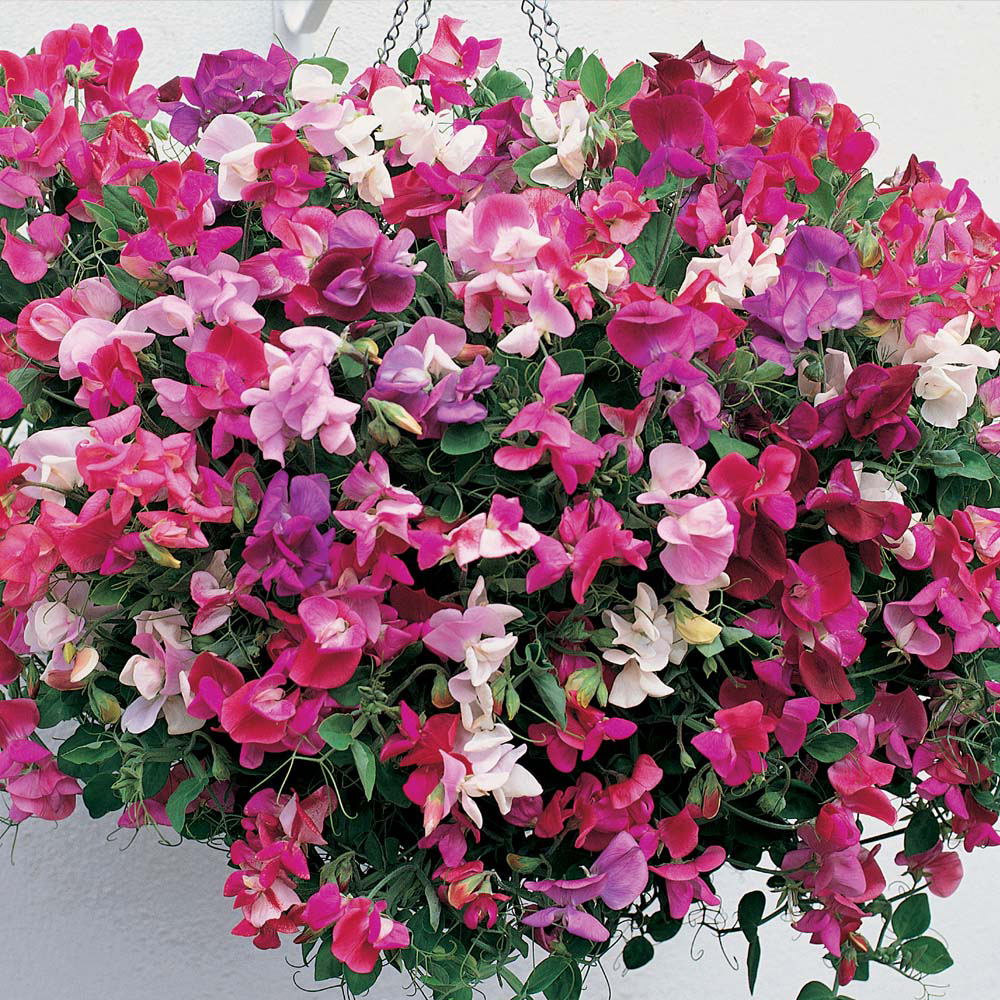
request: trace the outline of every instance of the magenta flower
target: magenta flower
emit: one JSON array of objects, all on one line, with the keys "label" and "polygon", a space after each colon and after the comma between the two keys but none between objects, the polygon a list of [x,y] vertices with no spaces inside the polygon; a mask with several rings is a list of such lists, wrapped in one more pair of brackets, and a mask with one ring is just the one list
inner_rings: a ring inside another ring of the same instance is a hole
[{"label": "magenta flower", "polygon": [[684,918],[695,899],[711,906],[721,905],[721,901],[711,890],[702,876],[720,867],[726,859],[726,851],[720,846],[714,845],[709,847],[696,859],[689,861],[676,861],[669,864],[649,867],[649,871],[661,876],[665,880],[669,914],[672,918],[678,920]]},{"label": "magenta flower", "polygon": [[416,263],[409,249],[414,241],[413,233],[404,229],[391,239],[382,233],[374,219],[362,210],[350,210],[337,216],[327,239],[327,251],[316,262],[311,271],[308,284],[297,286],[288,303],[299,316],[325,315],[346,322],[357,321],[372,311],[388,314],[399,313],[409,305],[415,293],[416,276],[424,270],[423,263]]},{"label": "magenta flower", "polygon": [[161,107],[171,115],[170,133],[183,145],[193,145],[200,131],[217,115],[246,111],[264,114],[274,111],[282,100],[295,61],[281,46],[273,44],[266,59],[241,48],[202,56],[195,77],[179,77],[160,88]]},{"label": "magenta flower", "polygon": [[524,431],[538,435],[536,444],[528,447],[506,446],[497,450],[493,459],[499,467],[512,471],[522,471],[532,467],[547,456],[568,494],[572,495],[579,486],[590,481],[604,457],[604,448],[575,433],[567,418],[556,410],[556,406],[570,401],[583,380],[583,375],[562,375],[558,363],[551,357],[546,359],[539,377],[539,389],[542,401],[530,403],[512,420],[500,435],[506,439]]},{"label": "magenta flower", "polygon": [[716,729],[692,737],[691,744],[711,762],[714,770],[727,785],[736,786],[743,784],[754,774],[763,773],[765,766],[763,756],[769,748],[769,734],[774,731],[775,721],[764,714],[763,707],[760,702],[750,701],[736,707],[717,711],[714,715]]},{"label": "magenta flower", "polygon": [[532,593],[561,579],[568,570],[572,573],[571,592],[576,601],[582,602],[584,595],[605,562],[626,563],[641,569],[647,568],[645,558],[650,552],[650,542],[636,539],[631,531],[624,528],[621,514],[605,500],[582,497],[571,507],[565,508],[561,517],[557,538],[542,535],[531,550],[539,562],[527,572],[527,592]]}]

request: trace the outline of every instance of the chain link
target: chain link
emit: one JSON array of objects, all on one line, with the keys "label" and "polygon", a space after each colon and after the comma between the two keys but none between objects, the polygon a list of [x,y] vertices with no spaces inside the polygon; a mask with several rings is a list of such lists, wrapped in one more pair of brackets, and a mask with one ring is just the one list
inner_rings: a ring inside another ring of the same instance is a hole
[{"label": "chain link", "polygon": [[409,6],[409,0],[400,0],[396,8],[393,19],[377,55],[377,65],[386,63],[399,38],[399,34]]},{"label": "chain link", "polygon": [[[521,10],[528,17],[529,23],[528,33],[536,49],[536,58],[545,80],[546,92],[554,92],[557,78],[554,63],[564,65],[568,54],[560,42],[558,25],[548,11],[548,0],[521,0]],[[400,0],[396,8],[391,25],[378,52],[377,64],[382,64],[387,62],[398,41],[401,29],[407,14],[410,0]],[[415,24],[416,33],[411,47],[419,54],[422,50],[421,38],[430,25],[429,14],[432,0],[423,0]],[[550,54],[547,38],[554,44],[554,51]]]},{"label": "chain link", "polygon": [[421,38],[423,34],[430,25],[430,18],[429,14],[432,0],[423,0],[422,7],[415,24],[416,32],[412,48],[418,53],[422,52]]},{"label": "chain link", "polygon": [[[537,62],[545,78],[546,92],[553,93],[556,86],[556,75],[553,65],[553,61],[564,64],[568,54],[559,41],[558,26],[548,11],[548,0],[521,0],[521,10],[529,19],[529,35],[535,45]],[[554,41],[555,51],[550,54],[546,40],[546,34]],[[536,15],[540,17],[540,21],[536,19]]]}]

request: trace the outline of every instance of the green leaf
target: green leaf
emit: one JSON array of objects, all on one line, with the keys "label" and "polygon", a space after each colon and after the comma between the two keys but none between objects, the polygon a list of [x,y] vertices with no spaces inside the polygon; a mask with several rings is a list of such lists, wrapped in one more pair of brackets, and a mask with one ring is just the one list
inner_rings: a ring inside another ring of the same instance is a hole
[{"label": "green leaf", "polygon": [[122,809],[123,803],[118,793],[112,786],[119,776],[110,772],[101,772],[87,782],[84,787],[82,796],[84,804],[92,818],[96,819],[108,814]]},{"label": "green leaf", "polygon": [[953,960],[944,944],[937,939],[926,936],[922,936],[908,941],[903,945],[903,959],[910,967],[918,972],[929,975],[934,975],[944,971],[953,965]]},{"label": "green leaf", "polygon": [[323,981],[343,976],[343,964],[332,954],[329,936],[326,936],[316,957],[314,969],[314,977],[317,982]]},{"label": "green leaf", "polygon": [[709,439],[712,446],[720,458],[734,452],[752,460],[760,453],[760,448],[750,443],[729,436],[720,431],[710,431]]},{"label": "green leaf", "polygon": [[552,146],[542,145],[528,151],[513,162],[513,169],[524,186],[539,187],[543,186],[533,181],[530,176],[532,170],[557,152]]},{"label": "green leaf", "polygon": [[8,383],[18,391],[24,404],[32,402],[41,395],[41,370],[34,367],[23,367],[11,371],[7,377]]},{"label": "green leaf", "polygon": [[801,199],[809,208],[812,215],[817,219],[825,223],[829,222],[837,211],[836,197],[831,184],[823,181],[814,191],[808,194],[800,194]]},{"label": "green leaf", "polygon": [[476,424],[459,424],[449,424],[441,439],[441,451],[448,455],[456,456],[479,453],[490,445],[490,436],[482,423]]},{"label": "green leaf", "polygon": [[608,74],[597,55],[591,53],[582,64],[579,79],[581,90],[584,96],[594,104],[600,106],[604,103],[607,90]]},{"label": "green leaf", "polygon": [[629,254],[633,257],[635,262],[630,271],[631,280],[647,284],[651,283],[664,246],[673,235],[668,212],[658,212],[649,219],[638,239],[627,247]]},{"label": "green leaf", "polygon": [[748,942],[756,941],[758,934],[758,927],[763,916],[767,899],[762,891],[757,890],[747,893],[742,897],[738,906],[738,922],[741,930]]},{"label": "green leaf", "polygon": [[646,927],[646,931],[653,940],[659,942],[664,942],[671,939],[677,935],[683,925],[683,921],[670,918],[668,913],[661,911],[649,918]]},{"label": "green leaf", "polygon": [[131,305],[140,305],[155,298],[155,294],[145,287],[135,278],[118,266],[106,266],[105,273],[115,290]]},{"label": "green leaf", "polygon": [[598,401],[593,389],[587,388],[572,421],[572,427],[578,433],[591,440],[595,439],[599,431],[601,418]]},{"label": "green leaf", "polygon": [[137,230],[140,215],[143,211],[142,207],[131,194],[128,185],[107,185],[102,188],[102,197],[104,208],[111,212],[117,228],[122,228],[133,233]]},{"label": "green leaf", "polygon": [[341,83],[346,79],[349,69],[348,64],[337,59],[327,56],[313,57],[305,59],[299,61],[298,65],[309,64],[321,66],[329,71],[333,79],[333,83]]},{"label": "green leaf", "polygon": [[142,778],[141,785],[142,795],[147,798],[153,797],[162,790],[169,776],[171,765],[166,762],[146,759],[142,766]]},{"label": "green leaf", "polygon": [[904,852],[908,857],[924,853],[934,847],[938,842],[940,836],[939,825],[931,810],[925,808],[915,813],[908,824],[904,836]]},{"label": "green leaf", "polygon": [[931,917],[928,895],[924,894],[907,897],[897,907],[891,918],[892,928],[897,937],[901,939],[913,938],[923,934],[930,927]]},{"label": "green leaf", "polygon": [[543,702],[551,713],[560,729],[565,730],[567,724],[566,693],[552,673],[544,670],[537,670],[531,674],[533,683]]},{"label": "green leaf", "polygon": [[111,739],[105,739],[100,735],[94,736],[85,729],[81,728],[62,744],[57,755],[60,763],[67,763],[71,765],[87,765],[100,763],[112,757],[118,750],[117,744]]},{"label": "green leaf", "polygon": [[610,85],[607,96],[607,103],[609,107],[619,107],[627,102],[638,93],[642,83],[643,75],[643,68],[641,63],[635,62],[623,69]]},{"label": "green leaf", "polygon": [[493,95],[498,103],[515,96],[526,98],[531,98],[530,89],[523,79],[514,73],[494,67],[483,79],[482,83]]},{"label": "green leaf", "polygon": [[586,358],[582,350],[576,349],[567,349],[558,352],[553,355],[554,359],[559,366],[560,370],[563,375],[574,374],[585,374],[587,369],[586,362]]},{"label": "green leaf", "polygon": [[319,737],[330,747],[336,751],[343,751],[348,749],[354,741],[351,733],[354,723],[353,717],[345,714],[336,714],[330,716],[321,723],[318,730]]},{"label": "green leaf", "polygon": [[959,464],[935,465],[935,474],[940,478],[952,475],[980,481],[989,481],[995,479],[994,473],[983,456],[970,450],[956,452]]},{"label": "green leaf", "polygon": [[179,833],[183,832],[186,816],[187,807],[195,800],[208,784],[208,775],[204,772],[199,776],[189,777],[180,783],[171,795],[166,804],[165,811],[172,828]]},{"label": "green leaf", "polygon": [[416,71],[418,63],[418,56],[414,49],[411,47],[404,50],[400,55],[397,61],[397,65],[400,71],[405,75],[411,78]]},{"label": "green leaf", "polygon": [[350,745],[351,752],[367,799],[371,801],[372,793],[374,788],[377,768],[375,755],[369,746],[361,740],[355,740]]},{"label": "green leaf", "polygon": [[351,996],[357,997],[371,989],[382,972],[382,962],[378,958],[374,967],[369,973],[358,973],[345,966],[344,973],[344,980]]},{"label": "green leaf", "polygon": [[874,195],[875,187],[872,175],[866,173],[849,189],[842,203],[841,211],[848,219],[855,219],[863,213]]},{"label": "green leaf", "polygon": [[645,938],[640,936],[630,939],[624,947],[622,954],[623,963],[627,969],[634,969],[639,968],[651,961],[654,955],[653,945]]},{"label": "green leaf", "polygon": [[524,992],[529,995],[539,993],[556,981],[569,966],[566,959],[556,955],[552,955],[543,960],[533,969],[524,985]]},{"label": "green leaf", "polygon": [[814,737],[805,743],[804,748],[815,760],[825,763],[833,763],[844,758],[858,746],[857,741],[849,735],[844,733],[827,733]]},{"label": "green leaf", "polygon": [[761,945],[759,939],[755,937],[748,945],[747,962],[747,974],[749,991],[753,995],[757,979],[762,951]]},{"label": "green leaf", "polygon": [[565,78],[569,80],[574,80],[578,79],[579,71],[583,61],[584,54],[582,47],[576,47],[570,54],[566,60],[564,68],[565,74]]},{"label": "green leaf", "polygon": [[87,209],[98,228],[99,237],[105,244],[114,245],[120,243],[118,228],[113,212],[109,209],[95,203],[87,203]]},{"label": "green leaf", "polygon": [[803,986],[797,995],[796,1000],[833,1000],[835,994],[825,985],[816,981],[812,981]]}]

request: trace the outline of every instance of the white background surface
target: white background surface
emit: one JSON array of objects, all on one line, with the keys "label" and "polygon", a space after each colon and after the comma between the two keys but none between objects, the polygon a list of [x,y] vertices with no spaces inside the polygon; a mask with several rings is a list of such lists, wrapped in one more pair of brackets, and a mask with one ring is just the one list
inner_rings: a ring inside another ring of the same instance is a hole
[{"label": "white background surface", "polygon": [[[198,845],[160,847],[153,832],[142,833],[126,851],[131,834],[115,831],[113,817],[93,823],[82,808],[60,827],[28,820],[19,832],[12,866],[7,839],[0,845],[0,910],[3,914],[3,958],[0,962],[0,1000],[293,1000],[300,995],[280,952],[261,952],[227,932],[236,920],[220,891],[228,870],[223,856]],[[738,57],[748,36],[764,45],[770,57],[791,63],[790,73],[833,84],[841,100],[878,123],[875,174],[886,175],[913,153],[936,160],[946,181],[965,175],[994,217],[1000,216],[1000,131],[996,126],[997,40],[1000,36],[1000,4],[992,2],[671,2],[667,0],[549,0],[565,46],[597,46],[612,71],[653,49],[683,54],[700,39],[722,56]],[[199,53],[241,46],[265,52],[273,32],[270,0],[0,0],[0,47],[24,53],[49,30],[75,22],[139,27],[147,46],[139,82],[161,83],[178,73],[194,74]],[[955,898],[935,902],[935,928],[947,941],[957,965],[936,980],[953,1000],[997,995],[993,962],[1000,925],[995,885],[1000,873],[1000,852],[963,855],[967,877]],[[708,995],[714,1000],[745,1000],[743,948],[729,940],[740,966],[733,972],[711,935],[687,932],[661,948],[654,963],[624,979],[612,961],[606,968],[617,1000]],[[337,28],[330,52],[360,70],[373,57],[396,4],[386,0],[336,0],[315,41],[323,52]],[[778,922],[767,926],[757,996],[766,1000],[793,1000],[800,985],[812,977],[830,982],[818,949]],[[504,68],[534,69],[533,51],[517,0],[436,0],[432,13],[467,17],[469,30],[480,37],[504,36]],[[906,1000],[922,996],[922,987],[876,969],[872,981],[849,990],[859,1000]],[[717,884],[731,912],[750,882],[733,874]],[[373,995],[388,1000],[404,996],[401,984],[388,984]],[[606,984],[595,980],[586,996],[595,1000],[609,996]],[[402,33],[400,49],[412,39],[412,19]]]}]

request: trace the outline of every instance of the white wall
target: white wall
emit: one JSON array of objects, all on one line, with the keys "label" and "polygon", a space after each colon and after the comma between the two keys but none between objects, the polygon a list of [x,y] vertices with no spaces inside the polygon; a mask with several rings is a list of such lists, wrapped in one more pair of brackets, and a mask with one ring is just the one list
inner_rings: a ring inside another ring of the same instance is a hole
[{"label": "white wall", "polygon": [[[0,995],[3,1000],[286,1000],[300,996],[280,953],[261,953],[228,933],[235,919],[220,891],[227,872],[223,856],[194,844],[168,849],[147,831],[126,850],[130,835],[115,832],[112,818],[92,823],[82,810],[58,827],[30,820],[19,831],[13,867],[5,856],[10,838],[0,843],[0,904],[4,916]],[[1000,133],[995,125],[996,40],[1000,35],[1000,4],[989,2],[671,2],[667,0],[550,0],[566,47],[596,45],[613,70],[651,49],[684,52],[700,38],[721,55],[738,56],[747,36],[763,43],[772,57],[790,62],[794,73],[830,83],[859,114],[871,113],[880,125],[876,173],[887,173],[914,153],[936,160],[946,180],[965,175],[995,215],[1000,215]],[[270,0],[0,0],[0,46],[23,53],[48,30],[76,21],[139,27],[147,45],[141,82],[161,83],[177,73],[193,73],[200,51],[239,47],[266,50],[273,26]],[[1000,931],[993,886],[1000,875],[1000,854],[964,857],[968,877],[956,897],[935,903],[936,925],[956,959],[956,967],[937,979],[955,1000],[996,994],[991,950]],[[625,978],[608,963],[616,1000],[710,992],[714,1000],[743,1000],[747,995],[739,946],[740,970],[732,972],[712,937],[704,931],[695,942],[689,932],[664,947],[654,964]],[[359,68],[375,54],[396,5],[386,0],[336,0],[316,39],[322,51],[337,28],[330,52]],[[784,926],[768,926],[757,996],[769,1000],[793,1000],[799,985],[810,978],[829,979],[815,949]],[[479,37],[506,36],[504,66],[534,68],[534,56],[517,0],[436,0],[435,12],[460,14]],[[886,973],[849,991],[860,999],[905,1000],[920,996],[920,987]],[[749,881],[731,874],[719,883],[732,909]],[[377,995],[385,1000],[402,996],[401,986],[389,984]],[[607,997],[605,984],[595,981],[588,997]]]}]

